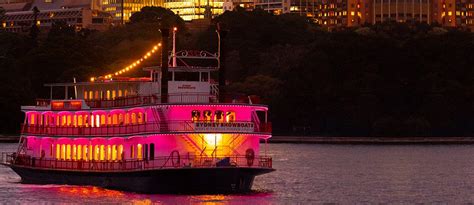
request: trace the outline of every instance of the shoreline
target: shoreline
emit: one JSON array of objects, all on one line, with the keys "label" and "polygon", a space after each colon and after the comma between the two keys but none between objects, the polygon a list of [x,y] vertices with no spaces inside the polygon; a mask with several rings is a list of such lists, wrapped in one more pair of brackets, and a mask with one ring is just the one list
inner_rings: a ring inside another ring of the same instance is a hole
[{"label": "shoreline", "polygon": [[474,144],[474,137],[332,137],[310,136],[272,136],[268,141],[268,143],[284,143],[307,144]]}]

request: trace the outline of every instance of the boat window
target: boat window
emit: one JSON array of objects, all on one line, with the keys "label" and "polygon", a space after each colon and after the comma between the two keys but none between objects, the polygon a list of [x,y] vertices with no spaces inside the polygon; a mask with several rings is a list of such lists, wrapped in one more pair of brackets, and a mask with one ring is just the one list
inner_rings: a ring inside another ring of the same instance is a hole
[{"label": "boat window", "polygon": [[35,114],[33,113],[31,114],[30,115],[30,124],[33,125],[35,124]]},{"label": "boat window", "polygon": [[196,110],[193,110],[192,113],[192,121],[194,122],[195,121],[199,121],[200,119],[200,111]]},{"label": "boat window", "polygon": [[118,116],[118,123],[119,125],[123,125],[124,124],[124,120],[123,115],[121,112]]},{"label": "boat window", "polygon": [[143,113],[142,112],[138,112],[138,123],[141,124],[143,123]]},{"label": "boat window", "polygon": [[124,94],[125,97],[128,96],[128,90],[126,90],[125,89]]},{"label": "boat window", "polygon": [[87,93],[89,92],[85,91],[84,92],[84,99],[87,100],[88,98],[88,94]]},{"label": "boat window", "polygon": [[84,160],[88,161],[90,159],[89,154],[88,155],[90,148],[89,150],[87,145],[84,145],[83,150],[83,154]]},{"label": "boat window", "polygon": [[119,89],[118,92],[118,97],[122,97],[122,90]]},{"label": "boat window", "polygon": [[76,160],[77,151],[77,147],[78,146],[74,145],[72,147],[72,155],[71,153],[72,157],[72,160]]},{"label": "boat window", "polygon": [[104,145],[100,145],[100,160],[105,160],[105,146]]},{"label": "boat window", "polygon": [[51,144],[50,151],[50,157],[53,157],[53,154],[54,144]]},{"label": "boat window", "polygon": [[136,124],[137,122],[136,115],[137,114],[133,113],[131,115],[131,122],[132,124]]},{"label": "boat window", "polygon": [[110,90],[107,90],[106,93],[106,99],[109,100],[110,98]]},{"label": "boat window", "polygon": [[149,156],[150,160],[154,160],[155,152],[155,147],[154,143],[151,143],[150,146],[150,158]]},{"label": "boat window", "polygon": [[95,91],[95,96],[94,96],[96,100],[99,99],[99,92],[97,91]]},{"label": "boat window", "polygon": [[85,115],[84,116],[84,126],[88,127],[89,125],[89,115],[87,114]]},{"label": "boat window", "polygon": [[93,159],[97,161],[98,159],[99,161],[99,154],[100,150],[98,145],[95,145],[94,148],[94,158]]},{"label": "boat window", "polygon": [[77,160],[81,160],[82,158],[82,145],[77,145]]},{"label": "boat window", "polygon": [[89,150],[88,148],[87,152],[89,156],[89,158],[87,159],[92,160],[93,158],[93,153],[94,151],[92,145],[89,145]]},{"label": "boat window", "polygon": [[226,122],[234,122],[235,120],[235,112],[233,111],[227,111],[226,114]]},{"label": "boat window", "polygon": [[89,99],[91,99],[92,101],[93,97],[93,91],[89,91]]},{"label": "boat window", "polygon": [[118,148],[118,159],[120,160],[124,159],[123,145],[119,145]]},{"label": "boat window", "polygon": [[110,160],[112,159],[112,152],[111,145],[107,145],[107,160],[111,161]]},{"label": "boat window", "polygon": [[118,146],[114,145],[112,147],[112,154],[111,159],[115,161],[116,159],[117,161],[117,147]]},{"label": "boat window", "polygon": [[118,123],[118,118],[117,114],[113,114],[112,120],[112,124],[115,125],[119,124]]},{"label": "boat window", "polygon": [[222,122],[224,119],[224,112],[220,110],[217,110],[216,112],[215,110],[214,121],[218,122]]},{"label": "boat window", "polygon": [[93,114],[91,116],[91,127],[95,127],[95,118]]},{"label": "boat window", "polygon": [[143,151],[144,155],[144,159],[147,160],[148,160],[148,144],[145,144],[144,147],[144,153]]},{"label": "boat window", "polygon": [[68,114],[67,117],[67,126],[71,126],[72,124],[72,119],[71,115]]},{"label": "boat window", "polygon": [[83,126],[83,117],[84,116],[80,115],[78,117],[78,126]]},{"label": "boat window", "polygon": [[125,124],[125,125],[129,124],[129,115],[127,112],[125,115],[125,120],[124,118]]},{"label": "boat window", "polygon": [[61,159],[60,153],[61,155],[61,149],[60,151],[61,148],[59,144],[56,144],[56,159],[59,160]]},{"label": "boat window", "polygon": [[114,90],[112,90],[112,99],[115,99],[116,97],[116,91]]},{"label": "boat window", "polygon": [[203,120],[206,121],[211,121],[212,119],[212,111],[208,110],[204,110],[203,113]]},{"label": "boat window", "polygon": [[105,115],[101,115],[101,125],[106,125],[106,119]]},{"label": "boat window", "polygon": [[137,159],[141,160],[142,158],[142,144],[138,144],[137,147]]},{"label": "boat window", "polygon": [[65,160],[66,156],[65,158],[66,152],[66,147],[63,143],[61,146],[61,159],[64,160]]},{"label": "boat window", "polygon": [[133,159],[134,157],[134,147],[132,144],[130,147],[130,158]]}]

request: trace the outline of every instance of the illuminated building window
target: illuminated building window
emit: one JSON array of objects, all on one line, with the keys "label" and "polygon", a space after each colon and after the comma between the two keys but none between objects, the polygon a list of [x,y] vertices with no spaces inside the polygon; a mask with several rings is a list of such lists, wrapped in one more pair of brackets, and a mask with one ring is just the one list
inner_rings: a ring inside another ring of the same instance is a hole
[{"label": "illuminated building window", "polygon": [[226,122],[234,122],[235,120],[235,112],[233,111],[227,111],[226,116]]},{"label": "illuminated building window", "polygon": [[216,110],[218,111],[215,111],[214,117],[214,121],[218,122],[222,122],[224,119],[224,112],[220,110]]},{"label": "illuminated building window", "polygon": [[192,114],[192,121],[194,122],[195,121],[199,121],[200,119],[200,111],[196,110],[193,110],[191,114]]},{"label": "illuminated building window", "polygon": [[448,16],[452,16],[452,11],[448,11]]},{"label": "illuminated building window", "polygon": [[212,119],[212,111],[208,110],[204,110],[203,113],[203,120],[206,121],[211,121]]}]

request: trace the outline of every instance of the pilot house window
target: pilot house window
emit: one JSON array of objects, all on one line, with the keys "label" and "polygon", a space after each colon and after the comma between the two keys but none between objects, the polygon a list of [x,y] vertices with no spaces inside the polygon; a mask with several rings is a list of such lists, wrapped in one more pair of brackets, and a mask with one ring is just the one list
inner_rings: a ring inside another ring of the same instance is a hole
[{"label": "pilot house window", "polygon": [[218,111],[215,111],[214,120],[217,122],[222,122],[224,119],[224,112],[220,110],[216,110]]}]

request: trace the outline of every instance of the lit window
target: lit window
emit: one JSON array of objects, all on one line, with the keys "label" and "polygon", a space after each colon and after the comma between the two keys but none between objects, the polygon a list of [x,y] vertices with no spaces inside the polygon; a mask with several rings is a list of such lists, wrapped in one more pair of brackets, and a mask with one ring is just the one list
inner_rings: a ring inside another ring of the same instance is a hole
[{"label": "lit window", "polygon": [[88,98],[87,91],[84,91],[84,99],[87,100]]},{"label": "lit window", "polygon": [[112,152],[111,145],[107,145],[107,160],[111,161],[110,160],[112,159]]},{"label": "lit window", "polygon": [[226,122],[234,122],[235,120],[235,112],[233,111],[227,111],[226,116]]},{"label": "lit window", "polygon": [[66,159],[69,160],[71,159],[71,146],[69,143],[66,147]]},{"label": "lit window", "polygon": [[59,160],[61,159],[61,147],[58,143],[56,146],[56,159]]},{"label": "lit window", "polygon": [[115,160],[113,161],[117,160],[117,147],[118,146],[114,145],[112,147],[112,153],[111,160]]},{"label": "lit window", "polygon": [[196,110],[193,110],[192,113],[192,121],[194,122],[195,121],[199,121],[200,117],[200,111]]},{"label": "lit window", "polygon": [[118,159],[121,160],[124,158],[123,153],[123,145],[119,145],[118,148]]},{"label": "lit window", "polygon": [[61,146],[61,159],[64,160],[66,159],[66,146],[67,145],[63,144]]},{"label": "lit window", "polygon": [[76,160],[77,152],[77,147],[78,146],[74,145],[72,147],[72,155],[71,153],[72,157],[72,160]]},{"label": "lit window", "polygon": [[214,121],[218,122],[222,122],[224,119],[224,112],[220,110],[217,110],[216,112],[215,110]]},{"label": "lit window", "polygon": [[77,160],[81,160],[82,158],[82,145],[77,145]]},{"label": "lit window", "polygon": [[142,158],[142,146],[143,145],[139,144],[137,146],[137,159],[141,160]]},{"label": "lit window", "polygon": [[204,110],[203,115],[203,120],[206,121],[211,121],[212,119],[212,111],[208,110]]},{"label": "lit window", "polygon": [[99,161],[99,154],[100,150],[98,145],[95,145],[94,150],[94,158],[93,159],[97,161],[98,159]]},{"label": "lit window", "polygon": [[106,146],[102,145],[100,147],[100,160],[103,160],[101,161],[105,160],[105,147]]}]

